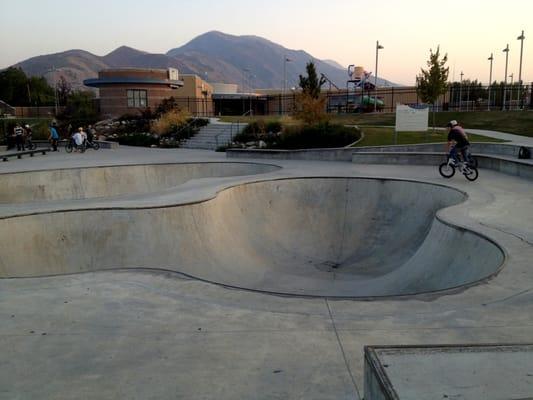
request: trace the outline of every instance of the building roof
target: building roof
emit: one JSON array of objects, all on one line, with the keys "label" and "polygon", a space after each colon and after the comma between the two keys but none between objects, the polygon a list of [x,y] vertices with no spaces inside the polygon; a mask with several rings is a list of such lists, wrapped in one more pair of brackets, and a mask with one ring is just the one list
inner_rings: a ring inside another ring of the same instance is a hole
[{"label": "building roof", "polygon": [[87,79],[83,81],[83,84],[90,87],[100,87],[109,85],[122,84],[144,84],[159,85],[175,87],[181,87],[185,84],[180,80],[158,79],[149,78],[133,77],[103,77],[101,78],[97,78]]}]

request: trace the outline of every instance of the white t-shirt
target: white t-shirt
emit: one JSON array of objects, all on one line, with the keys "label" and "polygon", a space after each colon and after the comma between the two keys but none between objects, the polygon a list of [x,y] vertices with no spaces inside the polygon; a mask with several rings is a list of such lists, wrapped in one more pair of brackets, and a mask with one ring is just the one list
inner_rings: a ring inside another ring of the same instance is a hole
[{"label": "white t-shirt", "polygon": [[80,132],[76,132],[73,136],[74,142],[75,140],[76,145],[81,146],[83,142],[83,138]]}]

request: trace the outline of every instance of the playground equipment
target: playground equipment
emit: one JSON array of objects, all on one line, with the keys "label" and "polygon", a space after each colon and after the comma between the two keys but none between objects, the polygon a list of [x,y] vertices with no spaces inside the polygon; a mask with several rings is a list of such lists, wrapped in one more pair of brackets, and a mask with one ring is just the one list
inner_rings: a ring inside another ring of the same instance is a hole
[{"label": "playground equipment", "polygon": [[376,102],[378,108],[382,108],[384,106],[384,102],[380,100],[365,94],[365,91],[369,92],[374,89],[374,86],[369,79],[373,72],[368,72],[361,66],[356,66],[352,64],[348,66],[348,74],[349,78],[346,84],[346,89],[345,108],[346,112],[361,112],[373,107]]},{"label": "playground equipment", "polygon": [[[327,108],[328,112],[361,112],[374,110],[374,108],[381,109],[384,107],[384,102],[369,94],[374,90],[374,85],[369,79],[372,73],[365,71],[363,67],[351,65],[348,68],[349,79],[346,86],[346,93],[344,94],[339,87],[324,74],[320,75],[325,84],[329,84],[329,88],[327,98]],[[331,92],[334,87],[335,91]]]}]

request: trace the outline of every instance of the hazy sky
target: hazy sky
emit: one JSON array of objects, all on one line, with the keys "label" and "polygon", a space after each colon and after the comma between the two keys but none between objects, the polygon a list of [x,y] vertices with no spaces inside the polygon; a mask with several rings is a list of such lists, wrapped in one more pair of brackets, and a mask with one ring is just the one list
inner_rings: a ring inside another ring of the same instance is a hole
[{"label": "hazy sky", "polygon": [[448,53],[451,78],[458,80],[460,72],[464,71],[464,79],[479,79],[484,82],[488,81],[489,67],[488,57],[494,52],[493,79],[504,80],[505,54],[501,52],[509,42],[509,74],[514,73],[514,80],[518,79],[520,43],[516,38],[525,29],[523,72],[523,81],[533,81],[533,0],[448,0],[444,1],[390,0],[373,1],[323,0],[186,0],[153,0],[147,1],[127,0],[0,0],[0,69],[34,56],[81,48],[97,55],[104,55],[122,45],[160,54],[184,44],[198,35],[210,30],[216,30],[235,35],[258,35],[292,49],[303,49],[319,59],[333,59],[345,66],[349,64],[363,65],[368,71],[374,71],[376,39],[385,47],[380,51],[378,75],[397,83],[412,84],[420,68],[425,65],[430,49],[440,45],[442,51]]}]

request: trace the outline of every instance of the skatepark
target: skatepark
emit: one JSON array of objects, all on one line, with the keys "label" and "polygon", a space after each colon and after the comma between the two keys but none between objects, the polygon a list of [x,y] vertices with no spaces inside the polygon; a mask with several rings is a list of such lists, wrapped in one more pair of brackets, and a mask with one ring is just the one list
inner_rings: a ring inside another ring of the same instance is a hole
[{"label": "skatepark", "polygon": [[[2,367],[0,398],[78,398],[297,399],[361,399],[365,396],[364,346],[531,344],[533,303],[533,189],[527,173],[513,174],[510,168],[480,168],[480,179],[471,183],[459,175],[445,181],[435,166],[402,160],[388,165],[377,152],[345,161],[266,156],[252,152],[229,155],[209,151],[119,148],[87,154],[52,154],[2,164],[0,175],[0,299]],[[455,366],[445,365],[430,377],[440,392],[410,392],[406,398],[455,398],[489,398],[491,384],[514,400],[531,396],[530,362],[500,362],[492,381],[487,379],[465,386],[451,384]],[[398,383],[431,370],[419,356],[395,370]],[[478,355],[477,364],[495,362],[490,356]],[[494,166],[493,155],[486,154],[485,166]],[[387,352],[392,371],[395,358]],[[463,359],[465,371],[473,368]]]}]

